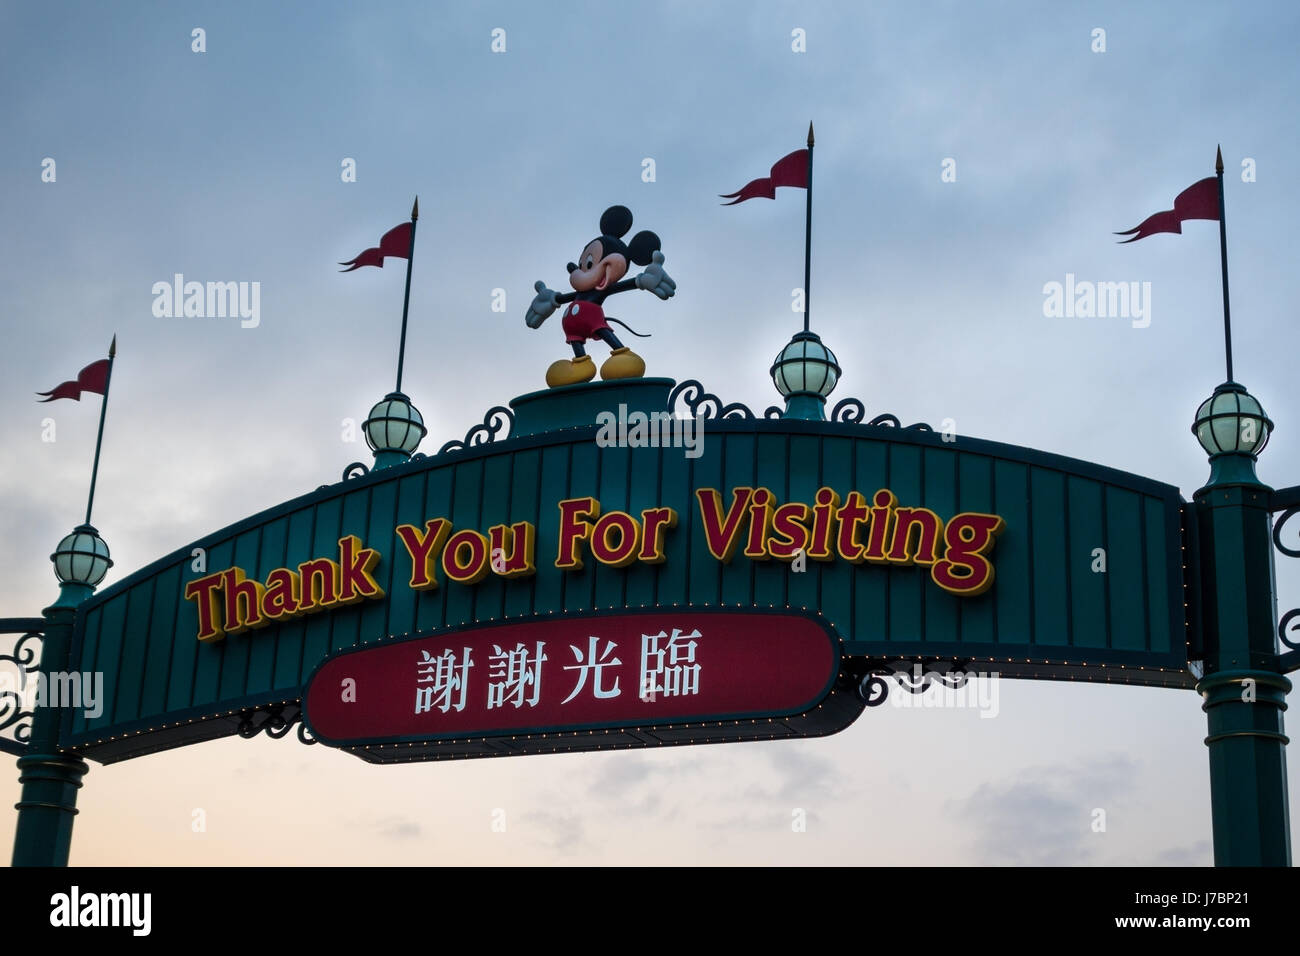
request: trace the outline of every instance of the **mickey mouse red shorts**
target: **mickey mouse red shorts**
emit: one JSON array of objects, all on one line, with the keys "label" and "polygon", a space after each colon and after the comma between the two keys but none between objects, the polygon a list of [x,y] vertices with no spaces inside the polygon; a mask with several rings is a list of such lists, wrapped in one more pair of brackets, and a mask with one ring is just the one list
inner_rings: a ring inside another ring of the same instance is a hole
[{"label": "mickey mouse red shorts", "polygon": [[562,320],[562,328],[566,334],[566,343],[579,343],[598,338],[598,333],[602,330],[610,330],[601,307],[591,302],[579,302],[575,301],[568,306]]}]

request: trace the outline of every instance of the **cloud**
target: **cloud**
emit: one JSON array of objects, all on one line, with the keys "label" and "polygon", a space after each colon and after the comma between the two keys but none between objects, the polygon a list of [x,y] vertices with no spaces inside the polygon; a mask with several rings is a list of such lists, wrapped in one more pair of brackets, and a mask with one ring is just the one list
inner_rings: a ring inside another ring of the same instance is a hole
[{"label": "cloud", "polygon": [[571,855],[586,843],[586,827],[582,817],[578,813],[546,810],[527,811],[523,816],[524,821],[533,825],[541,835],[539,842],[562,855]]},{"label": "cloud", "polygon": [[1096,809],[1109,813],[1132,794],[1136,766],[1128,756],[1117,754],[1079,766],[1036,766],[1027,768],[1008,781],[982,784],[966,799],[948,802],[954,817],[969,826],[976,863],[987,865],[1039,866],[1050,865],[1075,865],[1096,859],[1106,833],[1093,830]]},{"label": "cloud", "polygon": [[400,840],[406,840],[418,838],[422,832],[420,825],[414,821],[399,817],[386,817],[376,821],[375,827],[381,836],[389,839]]},{"label": "cloud", "polygon": [[648,759],[639,755],[621,754],[610,754],[593,775],[588,790],[593,796],[610,797],[619,797],[637,787],[650,781],[654,767]]},{"label": "cloud", "polygon": [[833,761],[811,752],[806,744],[777,745],[770,748],[767,755],[772,766],[781,779],[774,798],[784,800],[835,797],[842,786],[844,778]]},{"label": "cloud", "polygon": [[1160,851],[1156,857],[1156,862],[1160,865],[1179,867],[1196,866],[1213,866],[1212,842],[1207,839],[1202,839],[1185,846],[1173,847]]}]

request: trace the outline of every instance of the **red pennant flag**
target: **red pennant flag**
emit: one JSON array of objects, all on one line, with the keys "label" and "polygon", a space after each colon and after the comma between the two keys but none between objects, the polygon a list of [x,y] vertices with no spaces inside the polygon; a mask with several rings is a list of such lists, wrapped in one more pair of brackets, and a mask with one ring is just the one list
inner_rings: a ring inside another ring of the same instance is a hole
[{"label": "red pennant flag", "polygon": [[770,176],[753,180],[738,191],[720,196],[734,201],[721,205],[733,205],[754,198],[763,198],[774,199],[776,187],[783,186],[801,188],[808,188],[809,149],[800,149],[785,156],[772,166]]},{"label": "red pennant flag", "polygon": [[1138,227],[1114,234],[1132,236],[1122,242],[1127,243],[1158,233],[1182,233],[1181,224],[1185,220],[1198,219],[1218,221],[1220,217],[1217,177],[1208,177],[1187,188],[1176,197],[1173,210],[1159,212],[1147,218]]},{"label": "red pennant flag", "polygon": [[341,272],[352,271],[363,266],[374,266],[383,267],[385,257],[409,259],[412,222],[405,222],[384,234],[378,247],[366,249],[354,259],[338,264],[350,267]]},{"label": "red pennant flag", "polygon": [[105,395],[109,368],[109,359],[102,359],[88,365],[80,371],[75,381],[65,381],[50,391],[36,393],[47,397],[38,400],[44,402],[67,398],[79,401],[83,391]]}]

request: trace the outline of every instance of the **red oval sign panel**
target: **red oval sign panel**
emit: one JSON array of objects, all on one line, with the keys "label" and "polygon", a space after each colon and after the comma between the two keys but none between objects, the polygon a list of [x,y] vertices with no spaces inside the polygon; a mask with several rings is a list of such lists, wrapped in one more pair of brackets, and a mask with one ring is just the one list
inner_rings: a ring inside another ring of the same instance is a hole
[{"label": "red oval sign panel", "polygon": [[304,699],[308,727],[321,742],[338,745],[476,737],[506,734],[542,734],[594,728],[626,727],[786,716],[811,710],[829,694],[839,669],[840,649],[832,633],[812,618],[795,614],[730,612],[671,608],[640,612],[540,620],[465,629],[345,651],[321,664],[310,680]]}]

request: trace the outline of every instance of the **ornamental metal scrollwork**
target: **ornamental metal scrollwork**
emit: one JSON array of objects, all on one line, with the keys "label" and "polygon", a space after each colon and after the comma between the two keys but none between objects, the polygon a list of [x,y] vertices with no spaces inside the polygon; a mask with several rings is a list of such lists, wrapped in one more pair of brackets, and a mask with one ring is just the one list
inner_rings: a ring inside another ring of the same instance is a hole
[{"label": "ornamental metal scrollwork", "polygon": [[894,680],[900,688],[912,694],[920,694],[933,685],[952,690],[960,689],[967,684],[971,676],[967,663],[956,661],[935,661],[926,666],[919,660],[900,659],[891,662],[872,664],[869,669],[858,681],[856,691],[859,697],[869,707],[882,705],[888,697],[890,678]]},{"label": "ornamental metal scrollwork", "polygon": [[830,416],[830,421],[835,422],[855,423],[860,422],[865,418],[865,405],[856,398],[849,397],[841,400],[834,406]]},{"label": "ornamental metal scrollwork", "polygon": [[893,663],[891,676],[896,680],[900,687],[913,694],[921,694],[933,684],[937,684],[947,689],[958,689],[965,686],[969,679],[969,672],[957,662],[934,662],[922,672],[922,661],[898,661]]},{"label": "ornamental metal scrollwork", "polygon": [[869,426],[878,426],[893,427],[908,431],[933,432],[933,427],[923,422],[919,422],[906,426],[902,426],[900,419],[893,414],[885,413],[875,417],[865,424]]},{"label": "ornamental metal scrollwork", "polygon": [[[1289,547],[1283,543],[1281,533],[1284,525],[1293,517],[1300,512],[1300,505],[1287,508],[1276,520],[1272,532],[1273,542],[1276,548],[1285,555],[1292,558],[1300,558],[1300,549]],[[1292,650],[1300,650],[1300,641],[1292,637],[1290,630],[1293,622],[1300,618],[1300,607],[1288,611],[1280,619],[1277,629],[1278,637],[1282,644]],[[1287,489],[1283,492],[1275,493],[1275,499],[1292,490]]]},{"label": "ornamental metal scrollwork", "polygon": [[485,415],[482,423],[474,426],[467,432],[463,440],[452,440],[443,445],[439,450],[439,455],[455,450],[460,450],[506,439],[513,428],[514,420],[513,412],[509,408],[502,406],[494,406]]},{"label": "ornamental metal scrollwork", "polygon": [[39,672],[41,632],[28,630],[20,636],[9,653],[0,655],[0,667],[11,673],[16,673],[16,688],[8,687],[0,692],[0,732],[14,727],[12,738],[0,738],[3,743],[10,744],[5,750],[15,752],[14,743],[24,748],[29,742],[35,710],[25,709],[29,679]]},{"label": "ornamental metal scrollwork", "polygon": [[690,412],[690,417],[709,419],[724,419],[728,418],[752,420],[756,417],[749,408],[741,403],[723,404],[717,396],[704,390],[702,383],[696,380],[687,380],[678,384],[669,395],[668,404],[669,410],[674,416],[678,415],[677,403],[679,399]]},{"label": "ornamental metal scrollwork", "polygon": [[862,676],[858,683],[856,691],[860,699],[869,707],[879,706],[884,703],[888,695],[889,685],[885,674],[869,671]]},{"label": "ornamental metal scrollwork", "polygon": [[297,736],[301,743],[310,745],[318,742],[307,733],[303,720],[300,702],[286,703],[254,708],[242,713],[238,731],[239,736],[245,739],[251,739],[263,733],[274,739],[280,739],[286,736],[297,722],[298,726]]},{"label": "ornamental metal scrollwork", "polygon": [[777,406],[768,406],[763,413],[763,418],[768,420],[775,419],[781,419],[783,416],[783,410]]},{"label": "ornamental metal scrollwork", "polygon": [[367,475],[371,469],[364,462],[356,461],[345,467],[342,476],[343,481]]}]

